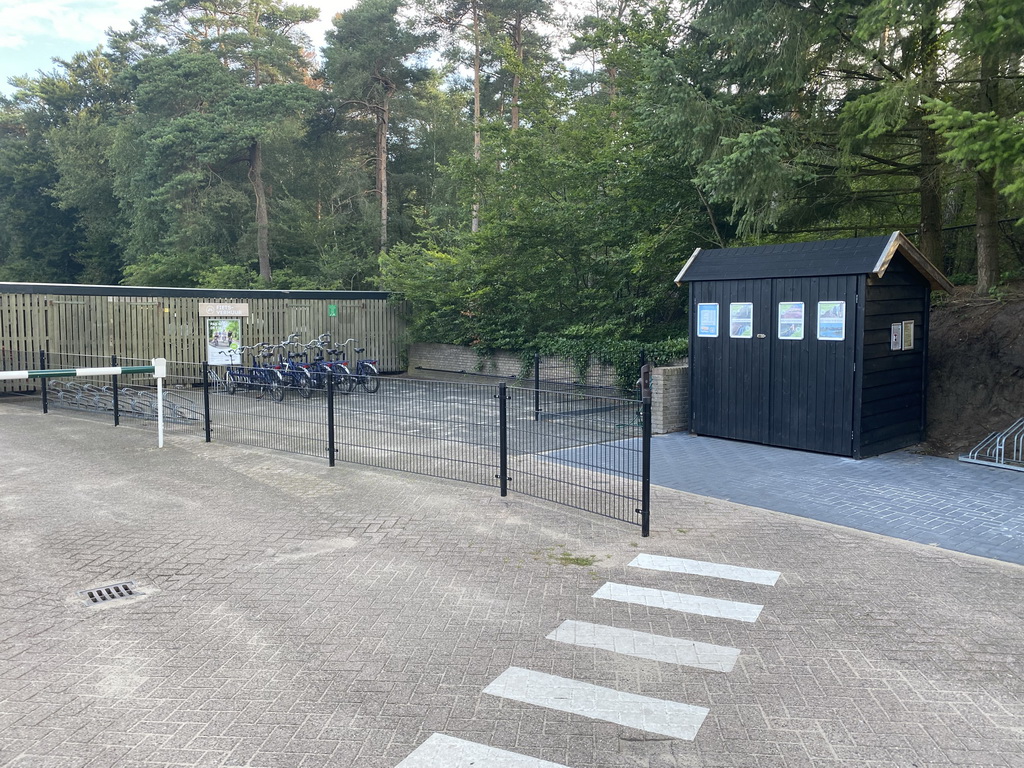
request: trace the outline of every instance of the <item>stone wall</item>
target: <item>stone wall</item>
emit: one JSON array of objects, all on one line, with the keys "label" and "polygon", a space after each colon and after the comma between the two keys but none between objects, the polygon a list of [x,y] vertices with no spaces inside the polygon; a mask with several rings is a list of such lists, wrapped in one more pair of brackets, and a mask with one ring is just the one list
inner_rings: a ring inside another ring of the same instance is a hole
[{"label": "stone wall", "polygon": [[480,356],[474,349],[462,346],[439,344],[415,343],[410,346],[408,357],[408,375],[417,378],[438,378],[438,374],[444,374],[446,378],[453,375],[463,378],[465,374],[482,374],[492,376],[514,377],[519,375],[521,364],[518,355],[507,352],[497,352],[485,358]]},{"label": "stone wall", "polygon": [[[473,375],[507,377],[518,377],[522,369],[522,361],[517,353],[501,351],[482,357],[472,348],[452,345],[415,343],[409,349],[408,376],[420,378],[470,379]],[[541,380],[570,382],[576,379],[571,367],[566,367],[564,359],[544,356],[541,360]],[[615,369],[593,362],[588,373],[587,383],[596,386],[615,386]],[[533,379],[532,365],[527,378]]]}]

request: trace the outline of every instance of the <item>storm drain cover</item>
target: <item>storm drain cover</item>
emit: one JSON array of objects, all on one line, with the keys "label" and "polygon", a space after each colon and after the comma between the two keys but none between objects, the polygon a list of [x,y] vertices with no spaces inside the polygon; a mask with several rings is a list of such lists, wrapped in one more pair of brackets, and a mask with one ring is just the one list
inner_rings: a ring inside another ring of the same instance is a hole
[{"label": "storm drain cover", "polygon": [[88,604],[96,604],[109,602],[118,599],[130,597],[136,594],[136,584],[132,581],[128,581],[106,586],[80,591],[78,594],[84,598]]}]

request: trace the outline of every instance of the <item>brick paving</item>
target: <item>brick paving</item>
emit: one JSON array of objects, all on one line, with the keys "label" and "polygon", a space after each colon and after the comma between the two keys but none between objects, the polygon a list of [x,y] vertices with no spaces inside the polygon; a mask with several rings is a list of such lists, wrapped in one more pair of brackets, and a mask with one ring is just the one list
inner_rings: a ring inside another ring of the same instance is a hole
[{"label": "brick paving", "polygon": [[667,487],[787,513],[962,552],[1024,564],[1024,473],[902,451],[858,461],[844,458],[679,433],[656,437],[652,442],[652,481]]},{"label": "brick paving", "polygon": [[[341,465],[178,437],[159,451],[150,432],[114,428],[68,414],[46,416],[0,402],[0,767],[85,766],[395,766],[436,732],[576,768],[699,766],[1019,766],[1024,749],[1024,568],[666,488],[655,489],[653,535],[645,541],[632,526],[493,490],[404,474]],[[484,693],[511,666],[710,710],[692,742]],[[736,666],[723,674],[546,640],[565,619],[740,649]],[[757,622],[748,623],[594,598],[606,582],[764,605]],[[629,567],[639,552],[780,571],[774,586]],[[77,590],[134,578],[144,596],[86,608]]]}]

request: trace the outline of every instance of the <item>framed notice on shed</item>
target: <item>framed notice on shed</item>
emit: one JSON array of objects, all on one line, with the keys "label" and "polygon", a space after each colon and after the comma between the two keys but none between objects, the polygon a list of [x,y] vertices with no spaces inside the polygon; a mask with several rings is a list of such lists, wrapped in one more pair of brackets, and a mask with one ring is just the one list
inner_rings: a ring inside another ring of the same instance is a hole
[{"label": "framed notice on shed", "polygon": [[780,302],[778,314],[778,338],[786,340],[800,340],[804,339],[805,309],[804,302]]},{"label": "framed notice on shed", "polygon": [[697,337],[718,337],[719,333],[719,303],[699,303],[697,306]]},{"label": "framed notice on shed", "polygon": [[846,301],[822,301],[817,304],[818,309],[817,316],[817,340],[836,341],[845,341],[845,323]]},{"label": "framed notice on shed", "polygon": [[753,335],[752,331],[753,321],[753,303],[748,302],[730,303],[730,338],[750,339]]},{"label": "framed notice on shed", "polygon": [[906,320],[902,322],[902,351],[911,350],[914,348],[914,320]]}]

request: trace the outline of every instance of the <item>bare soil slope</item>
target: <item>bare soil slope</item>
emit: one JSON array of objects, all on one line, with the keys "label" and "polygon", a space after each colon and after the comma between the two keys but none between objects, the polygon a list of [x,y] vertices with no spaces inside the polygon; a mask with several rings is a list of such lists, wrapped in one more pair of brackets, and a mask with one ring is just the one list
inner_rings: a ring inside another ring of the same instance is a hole
[{"label": "bare soil slope", "polygon": [[928,409],[928,440],[917,448],[923,452],[946,456],[955,456],[968,451],[993,431],[1004,429],[1018,419],[1024,418],[1024,286],[1020,286],[1001,300],[976,297],[972,288],[958,289],[954,295],[944,299],[932,309],[929,346],[930,378]]}]

